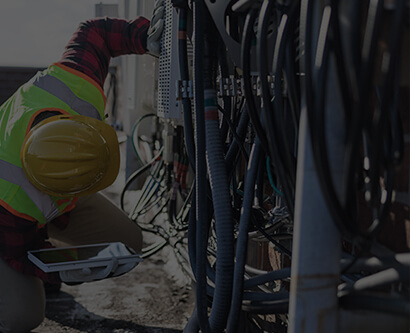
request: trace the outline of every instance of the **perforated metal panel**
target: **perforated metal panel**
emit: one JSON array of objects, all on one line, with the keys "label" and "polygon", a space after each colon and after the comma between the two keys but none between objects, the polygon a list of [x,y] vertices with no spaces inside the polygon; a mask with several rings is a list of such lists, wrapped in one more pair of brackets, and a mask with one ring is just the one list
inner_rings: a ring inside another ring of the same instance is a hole
[{"label": "perforated metal panel", "polygon": [[181,117],[180,102],[176,99],[177,93],[177,89],[179,77],[178,50],[178,16],[176,11],[173,7],[170,0],[166,0],[165,13],[165,24],[161,44],[161,52],[159,60],[158,102],[157,107],[157,115],[165,118],[180,119]]}]

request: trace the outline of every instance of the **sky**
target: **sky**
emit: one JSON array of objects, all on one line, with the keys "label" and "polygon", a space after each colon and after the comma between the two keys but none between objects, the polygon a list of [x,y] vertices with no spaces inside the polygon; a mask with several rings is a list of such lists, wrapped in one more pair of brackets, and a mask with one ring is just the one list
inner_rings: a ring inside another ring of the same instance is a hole
[{"label": "sky", "polygon": [[69,40],[80,22],[95,17],[95,4],[101,3],[116,4],[118,0],[0,0],[0,66],[23,66],[46,67],[52,63],[59,60],[66,44]]}]

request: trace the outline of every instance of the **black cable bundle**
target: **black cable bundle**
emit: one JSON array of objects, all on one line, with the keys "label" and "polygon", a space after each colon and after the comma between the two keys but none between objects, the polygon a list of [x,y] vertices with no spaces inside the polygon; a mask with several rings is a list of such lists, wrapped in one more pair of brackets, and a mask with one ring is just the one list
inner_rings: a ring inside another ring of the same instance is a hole
[{"label": "black cable bundle", "polygon": [[[347,5],[353,8],[344,20],[351,20],[350,35],[348,41],[352,47],[349,52],[344,51],[341,28],[339,8],[342,4],[337,0],[332,0],[324,7],[316,51],[312,48],[314,44],[312,38],[312,3],[307,1],[305,16],[305,58],[306,102],[315,163],[318,173],[321,186],[333,217],[343,235],[354,243],[364,245],[367,239],[373,239],[385,223],[392,196],[393,169],[402,156],[402,133],[397,108],[395,104],[397,91],[397,76],[401,30],[403,28],[404,2],[398,1],[395,11],[394,23],[391,29],[388,54],[384,54],[390,61],[386,71],[381,73],[384,80],[379,105],[374,107],[374,95],[379,89],[375,87],[375,68],[383,19],[383,1],[370,1],[366,17],[366,26],[362,46],[358,40],[359,31],[352,30],[361,28],[363,5],[353,1]],[[337,77],[346,124],[346,134],[345,175],[343,181],[344,197],[340,198],[334,186],[327,154],[328,149],[325,131],[325,114],[326,82],[331,59],[335,61]],[[357,196],[362,182],[369,206],[373,214],[373,223],[365,232],[359,229],[357,206]],[[369,161],[362,171],[361,158]],[[384,178],[384,186],[380,182],[380,177]]]}]

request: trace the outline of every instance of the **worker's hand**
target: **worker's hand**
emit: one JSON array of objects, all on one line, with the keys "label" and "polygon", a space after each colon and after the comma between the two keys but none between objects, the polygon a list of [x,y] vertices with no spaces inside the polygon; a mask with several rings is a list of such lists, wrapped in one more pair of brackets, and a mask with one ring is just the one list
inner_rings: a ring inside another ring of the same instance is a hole
[{"label": "worker's hand", "polygon": [[148,31],[147,42],[147,53],[156,57],[159,57],[160,53],[161,45],[161,38],[164,26],[164,11],[165,9],[163,4],[164,0],[155,0],[154,10]]}]

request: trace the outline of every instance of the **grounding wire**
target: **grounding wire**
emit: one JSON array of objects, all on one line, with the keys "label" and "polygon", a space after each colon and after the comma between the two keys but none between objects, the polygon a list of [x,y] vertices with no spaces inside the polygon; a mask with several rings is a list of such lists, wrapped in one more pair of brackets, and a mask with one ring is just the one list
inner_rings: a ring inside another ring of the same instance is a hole
[{"label": "grounding wire", "polygon": [[273,179],[273,177],[271,169],[270,157],[268,156],[267,155],[266,162],[266,167],[268,178],[269,181],[271,186],[275,192],[281,196],[283,196],[283,194],[277,187]]}]

